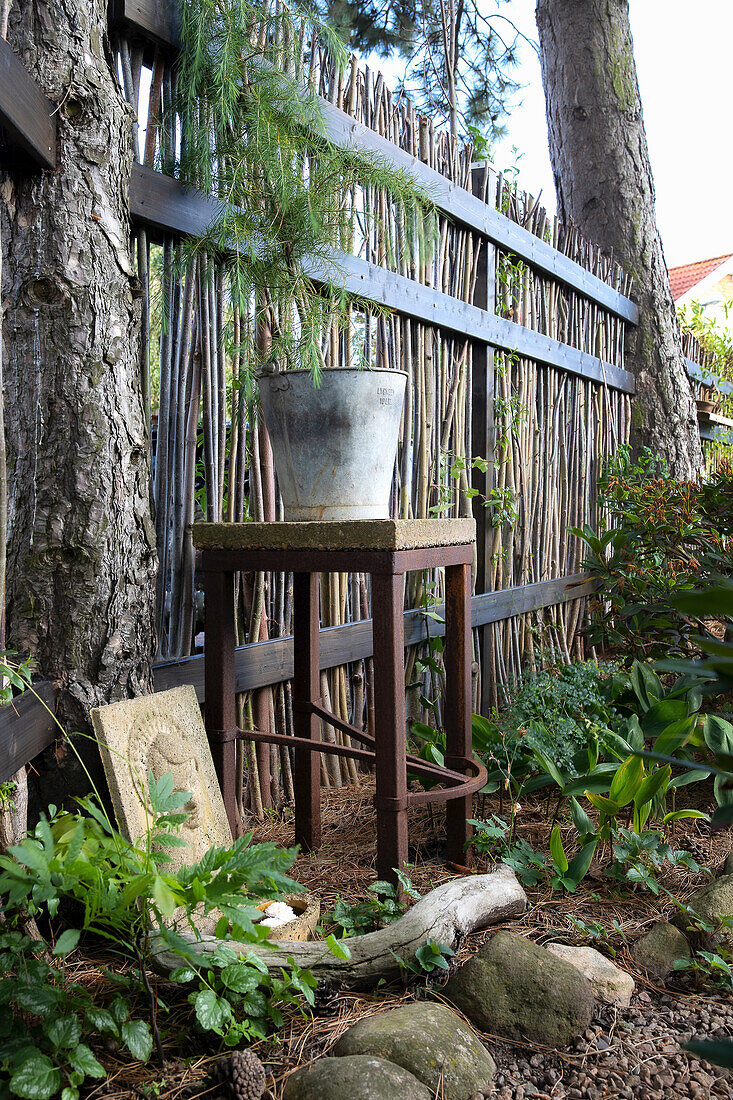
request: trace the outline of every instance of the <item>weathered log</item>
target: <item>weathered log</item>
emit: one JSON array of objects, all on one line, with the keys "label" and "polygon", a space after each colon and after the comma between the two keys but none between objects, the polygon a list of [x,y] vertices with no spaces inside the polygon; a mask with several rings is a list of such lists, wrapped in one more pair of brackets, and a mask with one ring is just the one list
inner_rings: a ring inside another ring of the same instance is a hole
[{"label": "weathered log", "polygon": [[[318,980],[334,980],[352,987],[368,987],[380,980],[394,978],[400,971],[399,959],[412,960],[418,949],[430,940],[454,948],[470,933],[522,914],[526,906],[526,896],[513,871],[502,864],[497,870],[489,874],[454,879],[434,889],[398,920],[384,928],[366,935],[346,938],[339,942],[349,948],[349,959],[336,959],[324,941],[308,942],[281,941],[273,950],[227,941],[227,945],[243,954],[249,952],[256,954],[271,970],[287,966],[291,957],[298,966],[311,970]],[[155,954],[161,968],[169,970],[182,965],[181,957],[167,950],[160,950]],[[212,952],[223,942],[215,937],[205,936],[194,944],[199,952]]]}]

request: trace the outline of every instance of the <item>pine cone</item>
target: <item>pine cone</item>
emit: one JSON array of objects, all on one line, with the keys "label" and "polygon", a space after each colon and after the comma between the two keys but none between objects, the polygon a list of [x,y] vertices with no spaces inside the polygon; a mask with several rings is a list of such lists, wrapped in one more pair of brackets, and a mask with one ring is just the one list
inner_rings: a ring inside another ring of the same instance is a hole
[{"label": "pine cone", "polygon": [[339,1009],[339,994],[342,987],[342,983],[329,980],[324,980],[319,982],[314,995],[314,1003],[313,1010],[316,1015],[325,1016],[333,1015],[337,1013]]},{"label": "pine cone", "polygon": [[234,1051],[230,1056],[231,1072],[231,1092],[234,1100],[260,1100],[265,1089],[266,1079],[264,1068],[258,1058],[250,1050],[244,1051]]}]

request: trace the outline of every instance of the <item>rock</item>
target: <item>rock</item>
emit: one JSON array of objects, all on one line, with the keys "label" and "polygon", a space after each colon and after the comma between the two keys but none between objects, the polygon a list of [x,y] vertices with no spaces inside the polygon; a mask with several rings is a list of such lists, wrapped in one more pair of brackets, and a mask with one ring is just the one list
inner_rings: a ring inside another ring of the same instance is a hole
[{"label": "rock", "polygon": [[401,1067],[377,1057],[366,1055],[321,1058],[311,1065],[295,1072],[287,1079],[283,1092],[283,1100],[378,1100],[432,1100],[433,1094],[413,1075]]},{"label": "rock", "polygon": [[333,1053],[338,1056],[371,1054],[387,1060],[410,1072],[427,1086],[432,1095],[441,1095],[447,1100],[466,1100],[467,1096],[490,1085],[495,1071],[494,1061],[474,1032],[446,1006],[421,1002],[412,1004],[360,1020],[345,1033],[334,1046]]},{"label": "rock", "polygon": [[720,874],[722,878],[722,876],[733,875],[733,852],[729,853],[724,862]]},{"label": "rock", "polygon": [[[720,917],[733,917],[733,874],[726,874],[708,883],[696,891],[686,900],[686,904],[707,923],[713,925],[715,930],[709,937],[703,934],[700,938],[707,946],[714,946],[720,942],[733,947],[733,928],[721,925]],[[678,920],[689,924],[689,920],[685,914],[680,914]]]},{"label": "rock", "polygon": [[671,923],[664,921],[656,921],[650,930],[632,945],[631,954],[637,964],[655,976],[663,978],[673,972],[675,960],[689,957],[690,953],[689,943],[685,935]]},{"label": "rock", "polygon": [[596,999],[604,1003],[626,1007],[630,1004],[631,996],[635,988],[635,983],[632,977],[592,947],[579,947],[557,943],[546,944],[547,951],[577,968],[589,981]]},{"label": "rock", "polygon": [[522,1036],[552,1046],[564,1046],[584,1032],[591,1022],[594,1000],[592,988],[587,978],[575,967],[521,936],[507,931],[500,931],[491,936],[478,953],[466,962],[450,980],[443,991],[447,999],[453,1001],[480,1030],[513,1036]]}]

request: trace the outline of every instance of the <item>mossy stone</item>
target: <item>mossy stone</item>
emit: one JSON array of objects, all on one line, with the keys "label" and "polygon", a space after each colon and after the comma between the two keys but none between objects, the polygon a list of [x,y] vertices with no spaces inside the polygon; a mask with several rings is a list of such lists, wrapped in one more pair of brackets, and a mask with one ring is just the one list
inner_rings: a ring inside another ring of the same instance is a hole
[{"label": "mossy stone", "polygon": [[322,1058],[311,1065],[298,1070],[287,1079],[283,1092],[283,1100],[432,1100],[433,1094],[414,1076],[403,1068],[383,1059],[367,1055],[355,1055],[346,1057]]},{"label": "mossy stone", "polygon": [[[733,948],[733,928],[722,925],[721,918],[733,917],[733,873],[728,873],[708,883],[696,891],[686,899],[686,905],[694,911],[705,923],[713,926],[714,930],[710,936],[700,936],[701,941],[708,945],[714,946],[721,943]],[[679,920],[687,920],[685,916],[681,914]]]},{"label": "mossy stone", "polygon": [[443,991],[446,998],[458,1006],[478,1028],[484,1031],[512,1036],[521,1036],[555,1047],[564,1047],[590,1026],[595,997],[589,981],[573,966],[523,937],[509,931],[500,931],[491,936],[487,942],[450,980]]},{"label": "mossy stone", "polygon": [[495,1070],[495,1064],[491,1056],[473,1031],[453,1012],[445,1006],[421,1002],[408,1005],[360,1020],[341,1037],[333,1049],[336,1056],[371,1054],[386,1059],[406,1069],[426,1085],[433,1095],[441,1095],[447,1100],[466,1100],[467,1096],[490,1086]]},{"label": "mossy stone", "polygon": [[672,924],[666,921],[656,921],[650,930],[631,946],[631,955],[637,964],[655,976],[663,978],[672,972],[676,960],[689,957],[690,953],[690,946],[684,934]]}]

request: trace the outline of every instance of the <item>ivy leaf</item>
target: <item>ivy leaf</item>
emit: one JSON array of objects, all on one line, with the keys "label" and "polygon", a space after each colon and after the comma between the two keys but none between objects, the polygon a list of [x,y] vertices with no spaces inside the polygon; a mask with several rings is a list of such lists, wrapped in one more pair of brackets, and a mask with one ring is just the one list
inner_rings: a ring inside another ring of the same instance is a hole
[{"label": "ivy leaf", "polygon": [[69,1062],[75,1069],[83,1073],[87,1076],[100,1078],[106,1076],[106,1071],[96,1058],[89,1047],[83,1043],[78,1043],[74,1049],[69,1053]]},{"label": "ivy leaf", "polygon": [[193,1001],[197,1018],[202,1027],[206,1030],[220,1031],[225,1023],[232,1015],[231,1007],[227,1001],[218,997],[212,989],[203,989],[196,994]]},{"label": "ivy leaf", "polygon": [[62,1081],[61,1072],[51,1061],[48,1057],[39,1052],[34,1054],[22,1063],[12,1076],[9,1083],[10,1092],[27,1100],[49,1100],[59,1091]]},{"label": "ivy leaf", "polygon": [[47,1035],[55,1047],[73,1047],[78,1044],[81,1036],[81,1027],[79,1019],[76,1015],[71,1015],[55,1019],[48,1029]]},{"label": "ivy leaf", "polygon": [[63,995],[60,990],[54,987],[30,986],[20,986],[15,995],[15,1001],[20,1008],[39,1016],[45,1016],[55,1009]]},{"label": "ivy leaf", "polygon": [[225,986],[235,992],[245,994],[249,993],[258,988],[260,981],[260,973],[243,963],[236,963],[223,968],[221,972],[221,979]]},{"label": "ivy leaf", "polygon": [[111,1014],[107,1010],[91,1004],[86,1010],[86,1018],[90,1025],[97,1031],[102,1033],[107,1032],[117,1033],[118,1029],[117,1025]]},{"label": "ivy leaf", "polygon": [[153,1042],[150,1026],[147,1021],[139,1020],[128,1020],[121,1024],[120,1033],[123,1041],[133,1056],[142,1062],[147,1062],[152,1052]]}]

